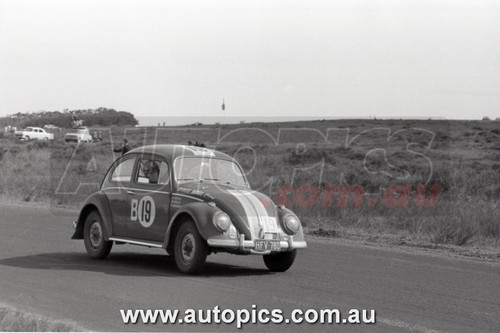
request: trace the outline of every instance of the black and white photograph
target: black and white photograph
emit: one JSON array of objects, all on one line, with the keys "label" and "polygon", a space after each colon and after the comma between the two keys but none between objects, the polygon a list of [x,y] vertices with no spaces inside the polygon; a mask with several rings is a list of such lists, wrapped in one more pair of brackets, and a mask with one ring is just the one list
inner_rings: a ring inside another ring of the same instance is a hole
[{"label": "black and white photograph", "polygon": [[500,332],[500,2],[492,0],[67,0],[0,0],[0,332]]}]

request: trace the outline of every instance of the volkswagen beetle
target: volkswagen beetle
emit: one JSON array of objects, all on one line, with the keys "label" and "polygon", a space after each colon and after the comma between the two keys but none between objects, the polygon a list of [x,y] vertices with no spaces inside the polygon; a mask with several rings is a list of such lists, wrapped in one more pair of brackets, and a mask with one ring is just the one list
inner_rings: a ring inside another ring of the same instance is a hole
[{"label": "volkswagen beetle", "polygon": [[221,152],[201,147],[177,145],[151,145],[131,150],[113,163],[103,179],[99,190],[87,198],[74,225],[75,229],[72,239],[82,239],[91,258],[102,259],[108,256],[114,242],[119,244],[126,243],[165,249],[174,259],[179,270],[184,273],[196,273],[202,268],[209,254],[223,251],[236,254],[249,254],[262,255],[265,264],[270,270],[283,272],[290,268],[295,260],[297,249],[306,248],[302,227],[297,216],[287,208],[275,205],[269,197],[251,189],[240,165],[230,156]]}]

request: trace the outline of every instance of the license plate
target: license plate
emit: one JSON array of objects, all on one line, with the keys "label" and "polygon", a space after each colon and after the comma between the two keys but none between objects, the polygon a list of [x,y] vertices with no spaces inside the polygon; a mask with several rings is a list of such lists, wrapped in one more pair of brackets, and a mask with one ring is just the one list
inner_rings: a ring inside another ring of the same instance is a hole
[{"label": "license plate", "polygon": [[255,240],[255,250],[258,251],[264,251],[268,250],[275,251],[280,251],[281,249],[281,245],[279,240]]}]

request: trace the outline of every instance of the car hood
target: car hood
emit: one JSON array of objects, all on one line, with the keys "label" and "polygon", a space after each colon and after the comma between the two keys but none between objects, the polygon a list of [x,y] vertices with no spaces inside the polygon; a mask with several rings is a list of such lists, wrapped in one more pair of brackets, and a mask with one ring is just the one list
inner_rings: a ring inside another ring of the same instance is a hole
[{"label": "car hood", "polygon": [[187,183],[183,184],[178,188],[178,192],[185,193],[203,200],[206,202],[213,202],[230,216],[233,223],[240,233],[244,233],[247,239],[263,238],[263,233],[268,232],[276,232],[280,231],[278,218],[277,207],[268,196],[256,191],[242,187],[229,185],[217,182],[212,183],[205,182],[203,183]]}]

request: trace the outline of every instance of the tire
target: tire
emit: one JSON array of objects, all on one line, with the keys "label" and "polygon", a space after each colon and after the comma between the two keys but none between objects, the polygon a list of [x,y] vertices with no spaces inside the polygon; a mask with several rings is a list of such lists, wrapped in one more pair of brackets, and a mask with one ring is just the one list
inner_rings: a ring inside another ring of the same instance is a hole
[{"label": "tire", "polygon": [[198,273],[205,263],[208,251],[206,243],[201,237],[194,222],[190,220],[188,220],[181,225],[176,234],[174,245],[174,256],[177,267],[182,273],[191,274]]},{"label": "tire", "polygon": [[102,259],[106,258],[109,254],[111,250],[113,243],[112,241],[106,241],[104,238],[104,228],[101,215],[96,211],[92,211],[87,217],[85,222],[84,231],[84,241],[87,252],[90,257],[96,259]]},{"label": "tire", "polygon": [[264,262],[268,269],[274,272],[284,272],[290,268],[294,262],[296,257],[297,251],[296,249],[289,252],[282,252],[274,254],[264,255],[263,258]]},{"label": "tire", "polygon": [[29,136],[25,136],[24,140],[25,138],[25,141],[30,141],[30,137]]},{"label": "tire", "polygon": [[44,140],[49,140],[49,138],[48,137],[44,137],[43,141]]}]

